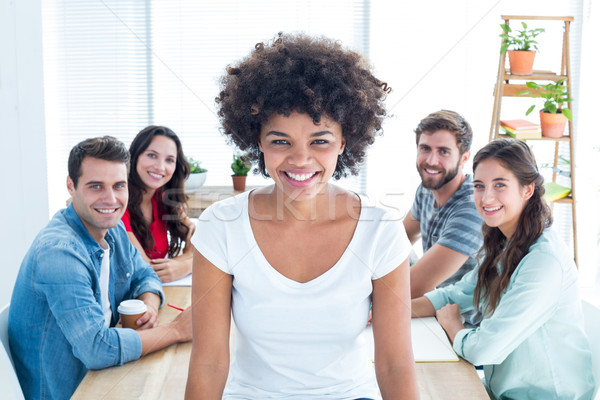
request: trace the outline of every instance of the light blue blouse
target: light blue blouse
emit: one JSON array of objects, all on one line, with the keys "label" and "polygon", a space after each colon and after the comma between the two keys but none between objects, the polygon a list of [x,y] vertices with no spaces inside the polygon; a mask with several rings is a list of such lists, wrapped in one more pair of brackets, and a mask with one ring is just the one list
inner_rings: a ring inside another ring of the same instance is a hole
[{"label": "light blue blouse", "polygon": [[[579,293],[576,267],[564,243],[552,229],[546,229],[517,267],[493,315],[483,320],[478,328],[461,330],[456,335],[453,346],[458,355],[475,365],[483,365],[488,390],[498,399],[591,399],[594,388],[589,344],[583,329],[583,318]],[[473,295],[477,280],[477,268],[464,276],[462,280],[453,285],[430,292],[425,295],[432,303],[436,310],[447,304],[457,304],[463,312],[473,307]]]}]

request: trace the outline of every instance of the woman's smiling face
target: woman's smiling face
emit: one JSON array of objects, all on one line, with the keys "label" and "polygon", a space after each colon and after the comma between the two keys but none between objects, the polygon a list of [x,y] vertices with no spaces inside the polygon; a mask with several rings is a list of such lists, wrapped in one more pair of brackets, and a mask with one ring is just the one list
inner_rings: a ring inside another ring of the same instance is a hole
[{"label": "woman's smiling face", "polygon": [[345,145],[341,125],[323,114],[320,124],[314,124],[312,118],[307,114],[293,112],[287,117],[275,112],[261,128],[259,146],[264,156],[266,170],[272,178],[279,189],[287,196],[294,200],[307,200],[326,190],[327,184],[335,171],[338,157],[343,152]]},{"label": "woman's smiling face", "polygon": [[177,155],[177,146],[173,140],[163,135],[156,135],[148,146],[139,156],[137,161],[136,170],[146,189],[151,190],[159,189],[169,182],[173,175],[176,167]]},{"label": "woman's smiling face", "polygon": [[514,174],[493,157],[480,162],[474,172],[474,199],[477,210],[482,216],[486,225],[499,228],[508,239],[516,230],[520,216],[528,200],[533,193],[535,187],[534,183],[522,186]]}]

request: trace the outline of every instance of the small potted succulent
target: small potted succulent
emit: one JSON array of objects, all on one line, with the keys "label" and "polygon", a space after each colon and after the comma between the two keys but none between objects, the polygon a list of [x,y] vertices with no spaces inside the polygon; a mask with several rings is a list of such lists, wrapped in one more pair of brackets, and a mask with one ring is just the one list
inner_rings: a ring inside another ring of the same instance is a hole
[{"label": "small potted succulent", "polygon": [[191,157],[187,157],[188,162],[190,166],[190,174],[186,181],[185,186],[186,191],[191,192],[198,190],[201,186],[205,183],[207,175],[207,169],[201,167],[201,162],[196,160]]},{"label": "small potted succulent", "polygon": [[509,63],[511,74],[518,75],[527,75],[532,73],[535,55],[537,50],[537,42],[535,39],[539,34],[545,31],[543,28],[528,29],[526,22],[521,22],[523,30],[513,31],[508,24],[500,24],[503,32],[500,36],[503,40],[500,52],[502,55],[508,50]]},{"label": "small potted succulent", "polygon": [[235,191],[245,191],[245,187],[246,179],[247,175],[251,168],[251,164],[248,159],[246,155],[243,154],[239,155],[233,155],[233,163],[231,164],[231,168],[233,172],[232,178],[233,182],[233,186]]},{"label": "small potted succulent", "polygon": [[[522,95],[526,94],[534,98],[541,98],[545,99],[542,109],[540,111],[540,123],[543,136],[547,137],[558,138],[563,136],[564,128],[567,120],[572,121],[572,114],[569,108],[562,105],[573,100],[569,96],[566,85],[563,85],[565,78],[563,78],[554,83],[549,83],[542,86],[536,82],[526,82],[526,86],[531,90],[521,92],[517,95]],[[526,116],[530,114],[536,106],[534,103],[526,112]]]}]

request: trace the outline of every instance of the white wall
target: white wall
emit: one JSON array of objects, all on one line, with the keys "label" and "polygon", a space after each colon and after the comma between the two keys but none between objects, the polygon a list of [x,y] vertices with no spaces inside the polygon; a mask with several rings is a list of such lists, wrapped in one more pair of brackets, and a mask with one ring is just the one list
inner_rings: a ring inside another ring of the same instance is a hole
[{"label": "white wall", "polygon": [[[420,180],[414,165],[416,154],[413,129],[424,116],[433,111],[443,108],[459,111],[471,123],[474,133],[471,157],[488,142],[493,104],[493,91],[498,69],[501,15],[573,15],[575,19],[571,26],[571,68],[574,103],[575,145],[577,165],[576,185],[577,199],[578,256],[581,285],[597,292],[600,302],[600,255],[600,179],[597,171],[600,141],[595,120],[600,81],[596,78],[600,65],[597,42],[600,35],[600,4],[595,0],[465,0],[450,2],[441,0],[416,2],[391,2],[387,0],[371,0],[371,32],[370,59],[376,70],[376,76],[390,84],[393,90],[385,102],[391,115],[384,126],[384,134],[369,151],[368,181],[369,195],[406,212],[412,204],[415,190]],[[557,71],[561,61],[562,22],[529,22],[530,27],[544,27],[548,30],[539,37],[541,51],[536,57],[535,69]],[[503,116],[524,119],[525,110],[534,102],[529,99],[511,99],[503,100]],[[555,218],[555,228],[570,232],[570,206],[555,206],[555,217],[560,210],[567,218]],[[568,246],[572,243],[567,233],[565,240]],[[538,163],[544,163],[537,152]],[[470,160],[465,170],[470,172]]]},{"label": "white wall", "polygon": [[42,41],[41,0],[0,0],[0,160],[0,180],[2,187],[0,198],[1,221],[0,240],[0,306],[9,302],[13,287],[22,258],[39,230],[48,222],[48,212],[43,93]]},{"label": "white wall", "polygon": [[583,296],[600,307],[600,207],[600,179],[598,173],[598,158],[600,154],[600,136],[598,130],[597,113],[598,103],[597,99],[600,92],[600,82],[597,77],[600,66],[600,56],[597,50],[600,33],[600,4],[596,1],[584,0],[584,11],[587,17],[583,19],[582,30],[582,52],[580,61],[581,67],[581,83],[579,96],[582,100],[577,106],[578,113],[573,116],[577,119],[577,174],[576,178],[578,238],[580,273],[580,284]]}]

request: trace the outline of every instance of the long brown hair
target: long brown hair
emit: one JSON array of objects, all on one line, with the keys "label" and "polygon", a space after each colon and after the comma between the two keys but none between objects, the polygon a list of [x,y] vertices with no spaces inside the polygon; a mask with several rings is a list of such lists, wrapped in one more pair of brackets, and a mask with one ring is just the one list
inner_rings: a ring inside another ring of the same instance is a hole
[{"label": "long brown hair", "polygon": [[474,294],[474,305],[477,310],[482,312],[483,316],[491,316],[499,303],[502,295],[508,286],[512,275],[519,263],[528,252],[530,247],[542,234],[545,228],[552,224],[551,210],[543,198],[545,192],[544,185],[544,180],[537,168],[535,158],[529,147],[523,141],[510,139],[499,139],[491,142],[481,149],[474,158],[473,165],[474,173],[480,162],[489,159],[495,159],[505,168],[512,172],[521,186],[535,184],[534,192],[525,205],[520,215],[516,230],[507,243],[507,239],[498,227],[490,227],[484,224],[482,229],[484,240],[483,246],[479,253],[483,258],[479,266],[477,283]]},{"label": "long brown hair", "polygon": [[184,183],[190,172],[190,167],[184,155],[179,137],[171,129],[162,126],[148,126],[139,132],[130,145],[129,152],[131,156],[131,165],[128,184],[129,192],[128,208],[130,216],[131,227],[149,257],[155,243],[148,226],[144,218],[140,207],[145,189],[144,185],[137,172],[137,162],[139,157],[147,148],[155,136],[162,135],[174,141],[177,149],[176,167],[172,177],[160,190],[161,197],[159,201],[158,207],[164,207],[163,219],[170,236],[168,255],[172,257],[178,253],[188,233],[188,227],[181,221],[182,213],[187,207],[187,196],[184,191]]}]

